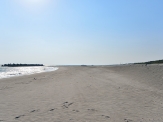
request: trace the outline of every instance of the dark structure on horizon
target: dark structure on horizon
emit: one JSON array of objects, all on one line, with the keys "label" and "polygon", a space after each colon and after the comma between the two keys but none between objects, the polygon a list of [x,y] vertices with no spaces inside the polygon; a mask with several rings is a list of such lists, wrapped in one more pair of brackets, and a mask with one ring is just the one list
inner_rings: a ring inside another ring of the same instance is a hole
[{"label": "dark structure on horizon", "polygon": [[1,66],[4,67],[22,67],[35,66],[45,66],[42,64],[16,64],[12,63],[14,64],[5,64]]},{"label": "dark structure on horizon", "polygon": [[150,61],[146,62],[134,63],[135,64],[147,64],[145,65],[150,64],[163,64],[163,60],[158,60],[154,61]]}]

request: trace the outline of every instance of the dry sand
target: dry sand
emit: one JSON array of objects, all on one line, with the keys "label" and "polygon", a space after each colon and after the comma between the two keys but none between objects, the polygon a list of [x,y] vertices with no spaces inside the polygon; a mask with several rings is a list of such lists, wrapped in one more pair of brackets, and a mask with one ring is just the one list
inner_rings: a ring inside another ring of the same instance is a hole
[{"label": "dry sand", "polygon": [[159,65],[151,65],[147,66],[143,65],[128,65],[126,66],[114,66],[110,67],[104,66],[100,66],[96,67],[92,66],[86,67],[83,66],[59,67],[59,70],[52,72],[31,75],[11,78],[5,79],[0,79],[0,122],[163,122],[163,66]]}]

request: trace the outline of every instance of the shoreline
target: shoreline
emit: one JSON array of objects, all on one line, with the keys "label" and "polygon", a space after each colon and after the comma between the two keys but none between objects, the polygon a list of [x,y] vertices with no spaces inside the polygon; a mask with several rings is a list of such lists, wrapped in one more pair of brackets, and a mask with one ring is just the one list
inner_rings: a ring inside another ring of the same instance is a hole
[{"label": "shoreline", "polygon": [[[21,71],[19,72],[16,73],[18,74],[8,74],[11,76],[8,76],[0,78],[1,79],[3,79],[15,77],[19,77],[27,75],[29,75],[41,73],[54,71],[58,70],[58,67],[52,67],[55,69],[51,70],[45,70],[46,67],[44,65],[44,70],[40,71],[42,70],[29,73],[24,73],[23,75]],[[5,67],[8,68],[32,68],[30,67]],[[8,72],[3,72],[6,73]],[[4,66],[3,68],[5,68]],[[35,67],[34,66],[34,68],[35,68]]]},{"label": "shoreline", "polygon": [[114,66],[110,67],[104,66],[90,66],[82,67],[84,66],[59,67],[59,69],[55,71],[36,74],[22,76],[20,77],[14,77],[7,79],[0,79],[0,120],[3,122],[12,122],[23,121],[27,122],[34,121],[45,122],[43,121],[49,122],[53,121],[60,122],[68,121],[69,122],[93,122],[109,122],[107,121],[114,122],[135,122],[140,121],[144,122],[151,121],[163,122],[162,112],[163,114],[163,98],[162,93],[163,95],[163,66],[157,65],[144,66],[140,65],[123,65],[121,66]]}]

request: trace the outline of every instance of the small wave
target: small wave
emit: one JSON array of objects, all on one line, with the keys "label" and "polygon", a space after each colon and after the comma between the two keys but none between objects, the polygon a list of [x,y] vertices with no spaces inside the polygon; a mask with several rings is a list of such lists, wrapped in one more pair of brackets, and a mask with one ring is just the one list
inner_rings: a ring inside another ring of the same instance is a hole
[{"label": "small wave", "polygon": [[57,67],[13,67],[15,68],[11,67],[0,67],[0,79],[5,78],[7,78],[17,76],[28,75],[37,73],[48,72],[54,71],[58,69]]},{"label": "small wave", "polygon": [[15,74],[8,74],[11,75],[17,75]]}]

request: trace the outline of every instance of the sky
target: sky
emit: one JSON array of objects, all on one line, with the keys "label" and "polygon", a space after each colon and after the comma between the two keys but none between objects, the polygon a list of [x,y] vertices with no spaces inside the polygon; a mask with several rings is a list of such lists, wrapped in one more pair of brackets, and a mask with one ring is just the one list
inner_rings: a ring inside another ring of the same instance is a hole
[{"label": "sky", "polygon": [[0,64],[9,63],[40,63],[48,65],[79,65],[83,64],[92,65],[102,65],[117,64],[138,62],[154,60],[163,59],[163,13],[163,0],[0,0]]}]

